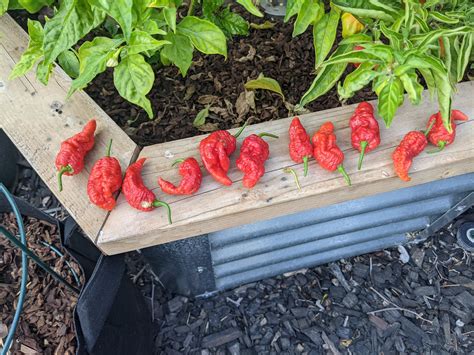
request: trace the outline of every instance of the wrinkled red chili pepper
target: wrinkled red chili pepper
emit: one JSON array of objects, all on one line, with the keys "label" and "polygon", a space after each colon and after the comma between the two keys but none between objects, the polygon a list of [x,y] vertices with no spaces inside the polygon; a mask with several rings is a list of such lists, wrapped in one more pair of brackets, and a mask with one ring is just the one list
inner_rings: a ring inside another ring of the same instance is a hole
[{"label": "wrinkled red chili pepper", "polygon": [[58,153],[56,157],[55,164],[58,171],[58,181],[59,191],[62,191],[63,187],[62,182],[62,176],[66,175],[70,176],[78,174],[84,169],[84,159],[86,155],[94,146],[94,135],[96,127],[96,121],[92,118],[84,127],[82,131],[69,138],[61,143],[60,151]]},{"label": "wrinkled red chili pepper", "polygon": [[438,152],[443,150],[447,146],[453,143],[455,139],[456,133],[456,125],[455,121],[466,121],[469,119],[465,114],[458,110],[451,110],[451,125],[452,131],[450,134],[447,130],[444,125],[440,112],[432,115],[427,123],[427,127],[433,124],[433,126],[427,137],[429,141],[434,145],[438,147],[438,150],[429,152],[430,153]]},{"label": "wrinkled red chili pepper", "polygon": [[400,179],[407,182],[411,180],[408,173],[413,161],[414,157],[418,156],[425,148],[428,143],[427,136],[432,128],[434,123],[434,120],[425,132],[419,131],[411,131],[407,133],[392,154],[392,157],[396,174],[398,175]]},{"label": "wrinkled red chili pepper", "polygon": [[87,187],[87,191],[90,201],[97,206],[110,212],[116,205],[116,201],[114,195],[120,188],[122,184],[122,173],[119,161],[114,157],[110,156],[112,142],[111,138],[107,149],[106,156],[98,160],[94,165],[90,173]]},{"label": "wrinkled red chili pepper", "polygon": [[229,156],[236,150],[236,140],[248,124],[248,120],[235,135],[231,135],[228,131],[222,130],[213,132],[201,141],[199,146],[201,158],[206,169],[216,181],[224,185],[229,186],[233,183],[227,175],[230,165],[230,161]]},{"label": "wrinkled red chili pepper", "polygon": [[253,134],[245,138],[242,143],[239,156],[236,161],[237,168],[244,173],[243,182],[243,186],[247,188],[253,188],[258,182],[265,172],[265,162],[269,156],[269,146],[267,142],[262,139],[262,137],[266,136],[274,138],[278,138],[278,136],[267,133],[260,133],[259,135]]},{"label": "wrinkled red chili pepper", "polygon": [[336,137],[334,133],[334,125],[330,122],[325,122],[313,136],[314,156],[320,166],[329,171],[334,171],[337,169],[343,176],[347,184],[350,186],[351,182],[350,178],[343,167],[344,155],[336,143]]},{"label": "wrinkled red chili pepper", "polygon": [[313,152],[313,148],[311,144],[310,137],[301,123],[299,117],[294,117],[290,125],[289,130],[289,153],[292,160],[298,164],[303,163],[304,165],[304,176],[307,176],[308,168],[308,159],[312,156]]},{"label": "wrinkled red chili pepper", "polygon": [[167,194],[174,195],[190,195],[198,191],[201,185],[202,179],[202,173],[199,164],[195,158],[190,157],[186,159],[179,159],[174,162],[173,166],[177,163],[181,163],[179,167],[179,175],[182,176],[182,179],[178,186],[176,186],[170,182],[165,180],[160,177],[158,183],[163,192]]},{"label": "wrinkled red chili pepper", "polygon": [[357,107],[349,122],[351,129],[351,138],[352,146],[360,152],[358,164],[358,170],[360,170],[363,162],[364,154],[373,150],[380,145],[380,132],[378,123],[373,114],[373,108],[371,104],[367,102],[362,102]]},{"label": "wrinkled red chili pepper", "polygon": [[170,224],[172,223],[170,206],[165,202],[156,199],[156,197],[154,193],[144,185],[141,173],[146,158],[141,158],[127,168],[123,182],[122,191],[126,199],[131,206],[141,211],[149,212],[150,211],[157,207],[166,207],[168,214],[168,219]]}]

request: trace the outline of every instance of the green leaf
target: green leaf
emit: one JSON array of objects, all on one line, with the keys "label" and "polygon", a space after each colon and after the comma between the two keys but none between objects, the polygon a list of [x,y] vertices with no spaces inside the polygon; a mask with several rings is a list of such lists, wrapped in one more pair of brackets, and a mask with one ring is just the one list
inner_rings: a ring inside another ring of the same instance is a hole
[{"label": "green leaf", "polygon": [[429,69],[422,68],[418,68],[418,70],[422,75],[430,93],[431,100],[433,98],[436,91],[436,83],[433,75],[431,70]]},{"label": "green leaf", "polygon": [[15,66],[10,74],[9,79],[13,79],[23,75],[27,72],[32,69],[34,65],[43,55],[43,48],[42,50],[44,32],[40,22],[28,19],[28,23],[27,23],[30,40],[29,41],[28,48],[23,52],[21,57],[19,61]]},{"label": "green leaf", "polygon": [[448,77],[449,76],[434,72],[434,77],[436,84],[436,88],[437,96],[438,100],[439,110],[441,114],[444,125],[449,132],[451,132],[451,128],[450,119],[452,99],[453,90]]},{"label": "green leaf", "polygon": [[263,23],[250,23],[250,27],[257,30],[273,29],[275,27],[275,23],[271,22],[267,20]]},{"label": "green leaf", "polygon": [[[336,83],[342,75],[347,67],[347,63],[340,63],[322,67],[322,68],[318,73],[312,84],[302,97],[300,101],[300,106],[304,106],[314,100],[328,92]],[[342,45],[337,48],[333,55],[334,56],[340,55],[349,50],[352,47],[348,45]]]},{"label": "green leaf", "polygon": [[139,28],[144,31],[150,34],[151,35],[166,35],[167,32],[162,29],[161,27],[162,23],[153,19],[147,19],[147,20],[143,22]]},{"label": "green leaf", "polygon": [[[146,21],[154,16],[158,16],[161,15],[161,12],[158,12],[152,8],[148,7],[150,4],[150,0],[133,0],[132,11],[132,28],[139,27]],[[164,23],[164,18],[163,21]]]},{"label": "green leaf", "polygon": [[375,55],[367,53],[364,49],[359,51],[352,51],[338,55],[332,56],[326,61],[322,63],[322,66],[333,65],[331,64],[348,63],[362,63],[367,62],[383,64],[383,61]]},{"label": "green leaf", "polygon": [[115,19],[120,26],[125,38],[128,42],[132,31],[132,14],[133,0],[112,0],[114,1],[106,0],[88,0],[91,5],[96,7],[105,12],[110,16]]},{"label": "green leaf", "polygon": [[142,55],[138,54],[133,54],[124,58],[114,70],[114,83],[120,95],[127,100],[143,108],[147,113],[150,118],[153,118],[153,113],[150,101],[146,97],[153,85],[155,76],[151,66],[147,63]]},{"label": "green leaf", "polygon": [[192,16],[186,16],[177,26],[177,32],[186,36],[190,39],[195,47],[200,51],[206,54],[220,54],[227,58],[227,48],[225,35],[216,25],[209,21]]},{"label": "green leaf", "polygon": [[50,6],[54,1],[55,0],[22,0],[14,1],[10,0],[9,9],[12,9],[12,4],[14,9],[18,9],[19,8],[27,10],[30,14],[36,13],[41,9],[46,6]]},{"label": "green leaf", "polygon": [[172,44],[165,45],[161,51],[161,54],[167,59],[178,67],[183,77],[186,76],[188,70],[192,63],[193,53],[193,47],[190,39],[186,36],[179,34],[169,33],[163,38]]},{"label": "green leaf", "polygon": [[170,44],[170,42],[166,40],[157,40],[145,31],[136,30],[131,33],[129,44],[126,48],[129,55],[136,54],[147,51],[155,51],[166,44]]},{"label": "green leaf", "polygon": [[288,0],[287,3],[286,8],[286,12],[284,20],[285,24],[289,19],[295,15],[298,14],[301,8],[304,1],[305,0]]},{"label": "green leaf", "polygon": [[440,74],[447,73],[444,65],[440,59],[430,55],[426,54],[413,53],[413,54],[408,55],[402,65],[400,65],[394,69],[394,73],[396,76],[400,76],[404,73],[414,68],[419,69],[430,69]]},{"label": "green leaf", "polygon": [[456,71],[457,75],[456,79],[458,83],[461,81],[464,75],[464,73],[470,60],[470,57],[472,50],[474,38],[474,33],[470,33],[472,34],[467,34],[463,36],[463,38],[458,56],[457,60]]},{"label": "green leaf", "polygon": [[355,92],[359,91],[371,82],[374,78],[380,74],[372,69],[372,64],[368,63],[363,63],[359,67],[349,74],[346,77],[342,86],[340,84],[338,87],[338,92],[341,99],[347,99],[353,96]]},{"label": "green leaf", "polygon": [[322,19],[313,27],[313,40],[315,52],[315,66],[317,69],[327,56],[329,53],[334,43],[336,36],[337,29],[339,22],[340,15],[340,11],[336,9],[331,9],[330,13],[324,15]]},{"label": "green leaf", "polygon": [[170,28],[173,32],[176,32],[176,8],[172,7],[165,7],[163,10],[164,17],[166,22]]},{"label": "green leaf", "polygon": [[199,112],[196,116],[193,122],[193,126],[197,128],[198,128],[203,125],[204,125],[209,114],[209,111],[210,105],[206,105],[206,107],[200,111]]},{"label": "green leaf", "polygon": [[80,67],[79,61],[76,55],[73,51],[69,50],[62,53],[58,56],[58,60],[59,64],[66,73],[72,78],[77,78],[79,75],[79,65]]},{"label": "green leaf", "polygon": [[105,13],[97,8],[92,8],[86,0],[65,0],[61,2],[61,6],[59,10],[53,18],[46,22],[44,30],[44,40],[43,47],[45,58],[45,62],[49,64],[53,62],[59,54],[68,49],[79,41],[83,37],[100,24],[105,19]]},{"label": "green leaf", "polygon": [[404,74],[399,77],[403,85],[404,89],[408,94],[408,96],[412,104],[417,105],[420,103],[422,97],[423,87],[418,81],[418,76],[414,70]]},{"label": "green leaf", "polygon": [[38,64],[36,72],[36,77],[43,85],[47,85],[49,80],[49,78],[53,68],[53,64],[52,63],[48,64],[43,60]]},{"label": "green leaf", "polygon": [[237,0],[236,2],[241,5],[249,12],[255,16],[259,17],[263,17],[264,16],[263,14],[257,7],[253,2],[252,0]]},{"label": "green leaf", "polygon": [[382,22],[381,21],[380,26],[381,31],[386,38],[389,39],[390,43],[393,47],[393,48],[398,50],[402,48],[403,36],[400,34],[390,29]]},{"label": "green leaf", "polygon": [[309,25],[315,23],[320,17],[324,12],[324,10],[319,1],[320,0],[304,0],[299,12],[297,18],[295,22],[293,31],[292,36],[295,37],[305,32]]},{"label": "green leaf", "polygon": [[448,16],[447,15],[437,11],[430,11],[428,16],[437,21],[448,24],[455,24],[459,22],[459,19],[457,18],[452,17]]},{"label": "green leaf", "polygon": [[106,68],[107,61],[114,56],[117,49],[124,41],[122,38],[114,39],[103,37],[97,37],[92,41],[84,42],[79,49],[78,54],[80,64],[79,71],[79,76],[73,81],[70,89],[68,95],[69,96],[77,90],[79,90],[87,86],[98,74],[103,72]]},{"label": "green leaf", "polygon": [[372,37],[366,34],[360,33],[358,33],[344,39],[339,42],[339,45],[352,44],[359,44],[373,42],[373,41]]},{"label": "green leaf", "polygon": [[333,0],[333,3],[342,10],[350,13],[358,17],[362,18],[366,18],[366,17],[375,19],[382,20],[389,22],[393,22],[395,19],[391,13],[387,12],[385,8],[375,6],[366,0]]},{"label": "green leaf", "polygon": [[202,9],[204,17],[209,19],[213,17],[220,9],[223,5],[224,4],[224,0],[202,0]]},{"label": "green leaf", "polygon": [[214,23],[223,31],[226,36],[231,37],[235,35],[248,35],[249,24],[245,19],[238,14],[232,12],[228,6],[217,14],[212,16],[209,20]]},{"label": "green leaf", "polygon": [[8,9],[9,4],[9,0],[0,0],[0,16],[2,16]]},{"label": "green leaf", "polygon": [[262,72],[258,77],[258,78],[254,80],[250,80],[245,83],[244,87],[248,90],[262,89],[267,90],[274,92],[278,94],[285,100],[285,98],[280,86],[280,84],[274,79],[267,77],[266,78]]},{"label": "green leaf", "polygon": [[462,26],[457,28],[449,29],[443,29],[443,28],[431,31],[425,34],[412,36],[411,39],[415,44],[419,51],[425,51],[431,43],[438,40],[441,36],[455,36],[472,32],[472,28],[468,26]]},{"label": "green leaf", "polygon": [[378,103],[378,110],[379,114],[383,119],[385,123],[387,128],[391,125],[393,119],[398,108],[403,102],[404,99],[402,82],[397,78],[392,78],[385,86],[380,93]]},{"label": "green leaf", "polygon": [[148,7],[159,8],[169,7],[170,3],[170,1],[168,0],[155,0],[150,3],[149,3]]}]

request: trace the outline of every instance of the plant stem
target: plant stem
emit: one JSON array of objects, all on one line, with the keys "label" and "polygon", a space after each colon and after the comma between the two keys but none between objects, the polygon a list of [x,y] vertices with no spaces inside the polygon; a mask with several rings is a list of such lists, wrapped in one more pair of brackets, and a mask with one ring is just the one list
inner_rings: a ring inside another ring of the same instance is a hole
[{"label": "plant stem", "polygon": [[367,148],[368,142],[366,141],[361,141],[360,143],[361,151],[359,157],[358,166],[358,170],[361,170],[363,160],[366,148]]},{"label": "plant stem", "polygon": [[431,154],[441,152],[443,149],[444,151],[444,149],[446,145],[446,141],[440,141],[438,144],[438,149],[429,151],[426,153]]},{"label": "plant stem", "polygon": [[171,166],[174,167],[176,164],[184,162],[185,159],[181,158],[180,159],[176,159],[172,164]]},{"label": "plant stem", "polygon": [[169,224],[172,224],[171,211],[170,205],[167,203],[163,201],[156,200],[152,203],[153,207],[165,207],[167,210],[168,214],[168,218]]},{"label": "plant stem", "polygon": [[349,176],[345,170],[342,164],[338,166],[338,170],[343,176],[345,180],[349,187],[350,185],[351,187],[351,181]]},{"label": "plant stem", "polygon": [[238,138],[247,126],[250,120],[249,118],[244,124],[234,136],[236,138]]},{"label": "plant stem", "polygon": [[295,170],[291,168],[286,168],[282,170],[286,173],[291,173],[294,177],[294,179],[298,189],[299,190],[301,191],[301,188],[297,174]]},{"label": "plant stem", "polygon": [[192,16],[194,12],[195,2],[195,0],[190,0],[189,6],[187,14],[187,16]]},{"label": "plant stem", "polygon": [[62,179],[62,175],[67,172],[72,172],[72,170],[71,166],[67,165],[68,166],[64,166],[59,170],[58,175],[58,183],[59,191],[62,192],[63,188]]},{"label": "plant stem", "polygon": [[278,139],[280,137],[278,136],[270,133],[264,132],[261,133],[257,135],[262,138],[263,137],[269,137]]},{"label": "plant stem", "polygon": [[114,139],[110,139],[109,143],[107,147],[106,153],[106,157],[110,157],[111,153],[111,148],[113,140]]},{"label": "plant stem", "polygon": [[308,156],[304,156],[303,158],[304,170],[304,177],[306,177],[308,172]]}]

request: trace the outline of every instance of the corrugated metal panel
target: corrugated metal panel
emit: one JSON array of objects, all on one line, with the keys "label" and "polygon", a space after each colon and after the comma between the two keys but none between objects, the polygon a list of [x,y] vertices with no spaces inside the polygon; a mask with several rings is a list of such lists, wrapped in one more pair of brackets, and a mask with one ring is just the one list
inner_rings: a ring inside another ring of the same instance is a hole
[{"label": "corrugated metal panel", "polygon": [[222,289],[276,275],[282,273],[376,250],[406,242],[405,233],[423,229],[429,224],[431,219],[447,211],[471,191],[474,191],[474,174],[464,175],[348,202],[230,229],[210,234],[209,238],[217,288]]}]

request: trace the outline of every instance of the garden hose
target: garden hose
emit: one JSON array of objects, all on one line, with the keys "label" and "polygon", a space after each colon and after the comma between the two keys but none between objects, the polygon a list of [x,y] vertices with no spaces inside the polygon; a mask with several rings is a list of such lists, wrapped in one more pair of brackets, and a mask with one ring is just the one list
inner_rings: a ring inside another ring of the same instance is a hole
[{"label": "garden hose", "polygon": [[[22,253],[22,270],[20,290],[17,306],[12,323],[5,341],[4,346],[1,350],[1,355],[6,355],[12,343],[23,307],[28,276],[28,256],[44,270],[50,274],[55,279],[61,282],[68,288],[77,294],[79,294],[80,290],[73,286],[60,275],[53,270],[27,247],[26,238],[22,217],[16,204],[11,194],[1,182],[0,185],[0,191],[4,194],[11,206],[17,220],[20,237],[21,242],[7,230],[4,227],[0,226],[0,233],[4,234],[14,245],[21,249]],[[63,256],[63,254],[53,246],[43,242],[43,244],[51,248],[58,255]],[[77,283],[79,284],[79,278],[68,262],[66,261],[67,265],[71,268],[72,273]]]},{"label": "garden hose", "polygon": [[[5,341],[3,349],[1,351],[1,355],[6,355],[10,347],[14,337],[20,316],[23,306],[25,296],[26,292],[26,288],[28,276],[28,261],[27,254],[22,251],[22,270],[20,290],[17,306],[13,319],[12,323]],[[22,219],[18,208],[12,196],[6,188],[1,182],[0,185],[0,190],[5,196],[7,200],[10,204],[17,220],[20,237],[22,243],[26,246],[26,236]]]}]

